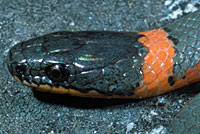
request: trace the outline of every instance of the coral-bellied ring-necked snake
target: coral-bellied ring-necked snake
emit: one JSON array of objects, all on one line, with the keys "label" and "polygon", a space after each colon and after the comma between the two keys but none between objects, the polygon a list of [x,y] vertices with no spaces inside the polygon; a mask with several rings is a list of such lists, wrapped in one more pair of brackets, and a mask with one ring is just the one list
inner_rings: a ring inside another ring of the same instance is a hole
[{"label": "coral-bellied ring-necked snake", "polygon": [[[19,43],[10,49],[8,56],[8,68],[11,74],[19,81],[25,85],[35,88],[41,91],[76,96],[103,98],[122,98],[135,99],[146,98],[162,94],[182,87],[200,81],[200,10],[180,18],[175,22],[163,28],[142,32],[125,32],[95,31],[73,32],[64,31],[52,33],[45,35]],[[169,133],[200,133],[200,95],[197,95],[188,106],[185,107],[169,126]]]}]

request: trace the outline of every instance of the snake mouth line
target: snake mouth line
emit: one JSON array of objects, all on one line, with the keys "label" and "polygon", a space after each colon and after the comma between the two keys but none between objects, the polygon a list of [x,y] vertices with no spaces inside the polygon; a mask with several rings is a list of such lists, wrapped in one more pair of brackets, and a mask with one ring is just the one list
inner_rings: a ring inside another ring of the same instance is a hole
[{"label": "snake mouth line", "polygon": [[14,75],[13,77],[19,82],[31,88],[35,88],[34,89],[42,92],[46,92],[60,94],[64,95],[62,94],[73,96],[83,97],[96,98],[101,98],[106,99],[104,98],[111,99],[111,98],[118,99],[131,99],[132,97],[133,96],[128,96],[112,95],[107,95],[96,92],[98,91],[92,90],[91,90],[86,93],[81,92],[75,89],[70,88],[68,89],[64,87],[60,86],[59,87],[51,86],[47,84],[42,84],[38,85],[32,82],[30,84],[28,81],[24,80],[23,81],[18,78],[18,77]]},{"label": "snake mouth line", "polygon": [[20,80],[20,78],[16,76],[13,76],[17,81],[23,84],[32,88],[34,88],[40,91],[53,93],[68,94],[69,94],[68,91],[69,90],[65,88],[60,86],[58,87],[53,87],[49,85],[45,84],[40,84],[38,85],[32,82],[31,83],[25,80]]}]

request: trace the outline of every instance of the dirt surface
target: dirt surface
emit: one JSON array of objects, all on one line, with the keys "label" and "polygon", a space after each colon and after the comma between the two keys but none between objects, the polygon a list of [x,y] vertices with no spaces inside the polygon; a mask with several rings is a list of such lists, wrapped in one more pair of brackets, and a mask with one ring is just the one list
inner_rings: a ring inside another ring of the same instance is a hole
[{"label": "dirt surface", "polygon": [[167,126],[180,109],[185,105],[187,101],[198,93],[199,84],[191,87],[185,88],[177,92],[170,93],[165,95],[144,100],[134,101],[136,100],[115,100],[93,99],[88,99],[48,94],[38,92],[34,92],[29,88],[22,85],[12,78],[8,71],[6,63],[6,57],[9,49],[17,43],[21,41],[25,40],[51,32],[63,30],[73,31],[94,30],[129,31],[143,31],[164,26],[169,23],[186,14],[195,10],[199,7],[200,0],[165,0],[167,1],[159,0],[68,0],[67,2],[63,0],[44,0],[40,1],[28,0],[24,1],[0,0],[0,59],[0,71],[0,133],[7,134],[18,134],[22,133],[35,134],[121,134],[164,134],[167,130]]}]

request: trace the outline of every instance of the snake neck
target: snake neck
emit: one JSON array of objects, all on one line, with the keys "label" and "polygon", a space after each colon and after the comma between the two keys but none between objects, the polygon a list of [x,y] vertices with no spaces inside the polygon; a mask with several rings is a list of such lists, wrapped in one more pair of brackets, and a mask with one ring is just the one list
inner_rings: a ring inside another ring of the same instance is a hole
[{"label": "snake neck", "polygon": [[200,51],[200,10],[196,11],[196,12],[185,16],[173,23],[164,28],[164,29],[168,34],[168,38],[173,41],[174,45],[175,55],[173,59],[174,61],[173,69],[173,73],[178,79],[181,78],[185,77],[185,72],[188,68],[192,68],[199,63]]}]

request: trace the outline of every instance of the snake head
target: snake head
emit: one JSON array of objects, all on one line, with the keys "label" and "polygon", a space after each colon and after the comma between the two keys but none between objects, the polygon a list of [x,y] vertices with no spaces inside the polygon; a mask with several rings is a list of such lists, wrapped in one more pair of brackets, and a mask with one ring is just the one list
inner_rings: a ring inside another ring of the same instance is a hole
[{"label": "snake head", "polygon": [[138,83],[143,79],[143,75],[141,69],[144,57],[148,50],[144,46],[137,42],[137,40],[141,35],[134,33],[108,32],[56,32],[22,42],[16,45],[9,51],[8,58],[8,68],[13,77],[25,85],[44,91],[63,94],[69,94],[78,96],[95,97],[107,97],[117,95],[129,96],[133,95],[133,90],[141,85]]}]

